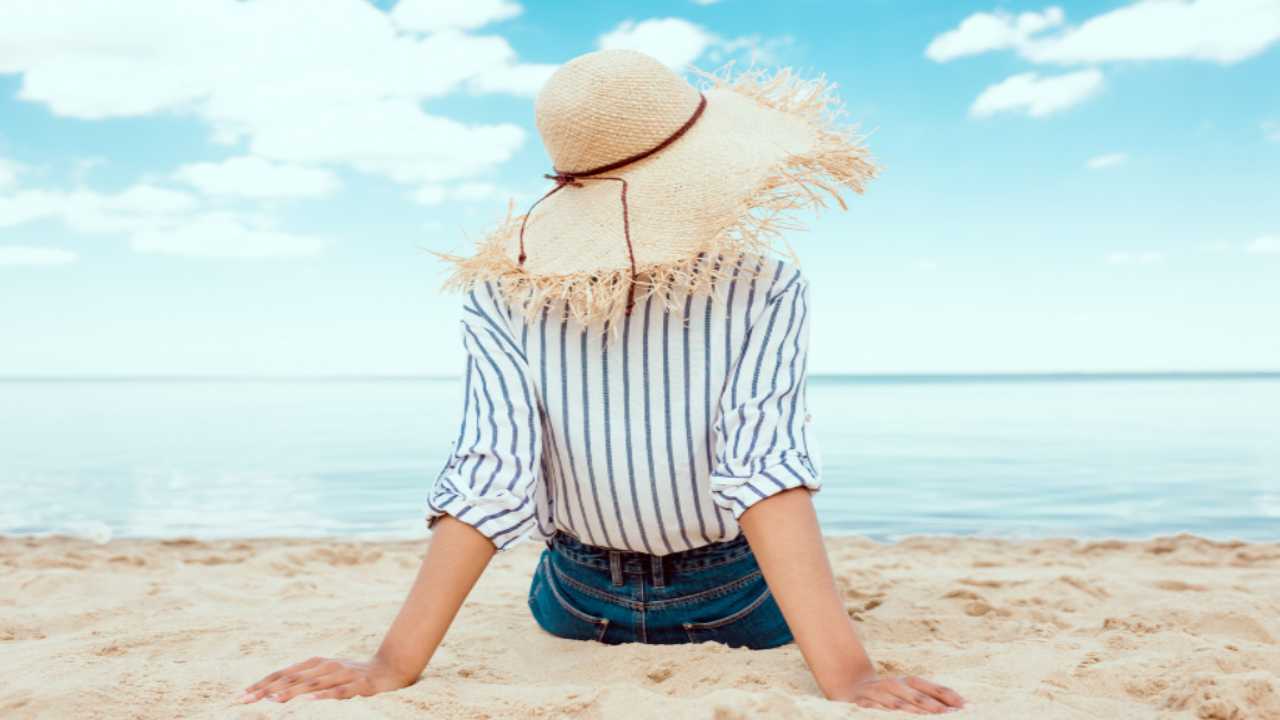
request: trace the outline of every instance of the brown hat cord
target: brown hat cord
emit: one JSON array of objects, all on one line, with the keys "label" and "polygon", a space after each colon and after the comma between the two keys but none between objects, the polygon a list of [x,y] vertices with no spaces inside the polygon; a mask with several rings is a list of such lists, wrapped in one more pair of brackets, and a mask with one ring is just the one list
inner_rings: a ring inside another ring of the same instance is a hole
[{"label": "brown hat cord", "polygon": [[518,264],[522,269],[527,258],[524,243],[525,228],[532,212],[540,203],[566,186],[582,187],[581,180],[610,180],[621,183],[620,194],[624,235],[627,247],[630,269],[630,281],[624,313],[629,316],[634,306],[634,294],[638,275],[634,250],[631,239],[627,195],[628,182],[620,177],[599,175],[620,168],[651,156],[668,147],[687,132],[703,113],[707,103],[705,95],[699,93],[700,99],[696,109],[684,124],[659,144],[649,149],[614,162],[584,171],[568,173],[556,169],[554,174],[544,174],[545,178],[556,181],[556,185],[533,203],[523,217],[520,227]]}]

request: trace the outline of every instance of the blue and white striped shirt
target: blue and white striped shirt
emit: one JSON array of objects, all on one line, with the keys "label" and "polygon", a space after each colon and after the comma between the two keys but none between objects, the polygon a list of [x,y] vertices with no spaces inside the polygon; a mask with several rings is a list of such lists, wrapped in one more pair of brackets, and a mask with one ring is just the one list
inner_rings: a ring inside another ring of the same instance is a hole
[{"label": "blue and white striped shirt", "polygon": [[819,469],[805,401],[808,334],[808,285],[796,266],[777,259],[752,258],[762,270],[718,282],[711,295],[679,295],[669,307],[659,297],[639,298],[631,314],[613,320],[621,325],[613,335],[606,321],[585,326],[565,317],[564,306],[551,305],[529,320],[488,282],[467,294],[460,328],[467,353],[463,418],[454,448],[428,496],[427,527],[445,513],[474,526],[502,551],[526,537],[546,539],[558,528],[591,545],[663,555],[733,538],[740,532],[736,519],[752,504],[790,487],[820,488]]}]

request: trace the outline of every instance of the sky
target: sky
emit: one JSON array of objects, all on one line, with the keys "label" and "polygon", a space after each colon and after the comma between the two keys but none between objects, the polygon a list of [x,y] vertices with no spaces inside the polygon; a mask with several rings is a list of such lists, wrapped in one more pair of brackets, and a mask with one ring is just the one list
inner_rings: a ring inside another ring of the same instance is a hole
[{"label": "sky", "polygon": [[545,190],[550,164],[532,121],[533,96],[557,64],[602,46],[641,49],[677,70],[784,66],[832,81],[884,172],[848,208],[808,218],[809,230],[788,235],[813,292],[811,373],[1280,370],[1280,0],[1146,0],[1142,2],[937,2],[933,0],[569,2],[494,0],[207,0],[182,4],[166,0],[6,0],[0,11],[0,375],[448,375],[460,372],[459,297],[439,291],[446,269],[428,250],[464,253],[515,204],[518,212]]}]

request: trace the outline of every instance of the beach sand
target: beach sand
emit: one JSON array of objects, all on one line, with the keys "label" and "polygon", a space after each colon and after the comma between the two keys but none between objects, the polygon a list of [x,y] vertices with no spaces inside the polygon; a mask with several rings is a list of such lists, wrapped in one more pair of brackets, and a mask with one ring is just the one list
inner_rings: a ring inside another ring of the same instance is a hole
[{"label": "beach sand", "polygon": [[[906,717],[822,700],[794,645],[770,651],[733,650],[711,642],[695,646],[609,646],[554,638],[538,629],[525,606],[527,583],[541,545],[531,541],[497,557],[420,682],[399,692],[345,701],[233,704],[240,689],[283,665],[317,655],[365,659],[376,648],[411,582],[427,541],[371,542],[344,540],[115,540],[105,544],[54,537],[0,539],[0,718],[659,718],[663,719]],[[1136,542],[1032,541],[920,538],[885,546],[855,537],[828,541],[842,591],[872,655],[885,673],[926,675],[954,687],[971,700],[971,707],[953,718],[1280,718],[1280,544],[1223,543],[1181,536]]]}]

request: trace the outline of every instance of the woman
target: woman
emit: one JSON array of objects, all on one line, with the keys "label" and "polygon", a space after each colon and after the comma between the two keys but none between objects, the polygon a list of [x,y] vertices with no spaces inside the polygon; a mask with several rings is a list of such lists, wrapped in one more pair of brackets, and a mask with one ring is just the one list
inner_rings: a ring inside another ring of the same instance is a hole
[{"label": "woman", "polygon": [[376,654],[367,662],[314,658],[269,675],[248,688],[243,699],[342,698],[394,690],[416,682],[490,557],[530,537],[546,542],[529,590],[528,604],[540,628],[562,637],[595,642],[669,644],[710,641],[759,650],[796,641],[824,696],[869,707],[934,713],[958,709],[964,702],[955,692],[920,678],[878,677],[836,590],[810,496],[822,486],[804,395],[809,319],[808,285],[796,266],[769,253],[787,211],[822,205],[822,191],[842,204],[838,186],[859,192],[876,171],[856,138],[835,125],[835,101],[823,82],[801,82],[788,73],[707,76],[713,83],[702,93],[649,57],[632,51],[600,51],[577,58],[559,69],[537,97],[537,126],[556,167],[555,184],[525,215],[509,219],[469,258],[455,257],[451,285],[467,290],[461,326],[467,354],[463,419],[454,449],[428,497],[431,543],[410,594]]}]

